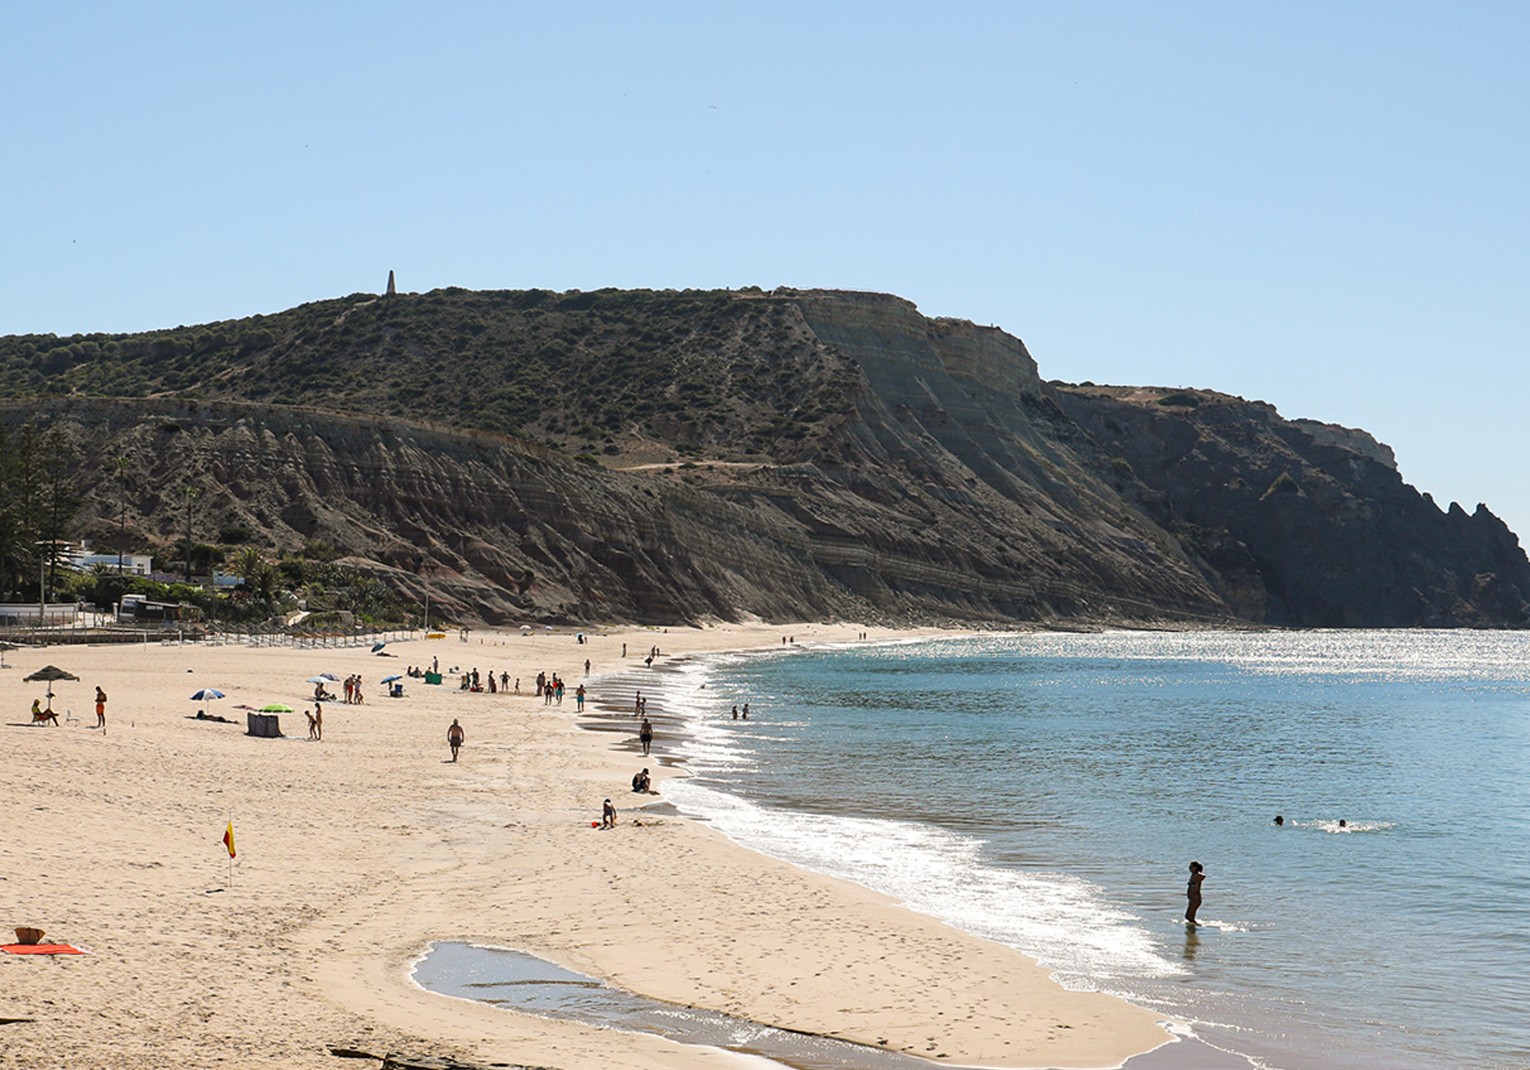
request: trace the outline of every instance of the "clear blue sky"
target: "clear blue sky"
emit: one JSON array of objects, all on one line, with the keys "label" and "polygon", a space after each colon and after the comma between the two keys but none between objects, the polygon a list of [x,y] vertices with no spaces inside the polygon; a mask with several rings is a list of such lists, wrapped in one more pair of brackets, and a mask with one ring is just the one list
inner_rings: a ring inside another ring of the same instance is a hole
[{"label": "clear blue sky", "polygon": [[0,333],[140,330],[231,318],[382,286],[391,267],[403,288],[834,287],[897,292],[930,313],[996,324],[1025,339],[1047,378],[1212,388],[1273,403],[1285,414],[1363,427],[1396,449],[1405,478],[1444,504],[1484,502],[1530,538],[1526,347],[1530,322],[1530,6],[1523,3],[820,3],[12,4],[0,40],[3,220],[0,224]]}]

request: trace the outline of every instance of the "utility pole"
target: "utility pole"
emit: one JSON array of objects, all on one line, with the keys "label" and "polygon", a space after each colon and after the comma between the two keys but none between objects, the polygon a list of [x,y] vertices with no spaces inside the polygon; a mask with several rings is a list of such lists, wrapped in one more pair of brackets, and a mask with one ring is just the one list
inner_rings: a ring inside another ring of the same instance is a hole
[{"label": "utility pole", "polygon": [[118,571],[119,577],[124,571],[125,529],[125,508],[126,502],[125,493],[127,460],[124,456],[118,456],[116,460],[116,466],[119,482],[119,530]]},{"label": "utility pole", "polygon": [[185,583],[191,584],[192,528],[192,504],[200,492],[199,488],[189,485],[185,488],[186,502],[186,546],[184,576]]}]

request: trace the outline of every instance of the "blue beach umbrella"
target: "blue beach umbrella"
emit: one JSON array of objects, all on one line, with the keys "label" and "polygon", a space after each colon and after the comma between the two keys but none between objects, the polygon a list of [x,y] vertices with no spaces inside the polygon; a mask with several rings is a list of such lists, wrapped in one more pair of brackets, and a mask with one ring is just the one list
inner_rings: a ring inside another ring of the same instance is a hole
[{"label": "blue beach umbrella", "polygon": [[394,674],[382,678],[380,682],[383,684],[387,684],[404,678],[399,674]]},{"label": "blue beach umbrella", "polygon": [[196,702],[202,702],[222,699],[226,697],[225,693],[213,688],[204,688],[199,690],[190,696],[190,700]]}]

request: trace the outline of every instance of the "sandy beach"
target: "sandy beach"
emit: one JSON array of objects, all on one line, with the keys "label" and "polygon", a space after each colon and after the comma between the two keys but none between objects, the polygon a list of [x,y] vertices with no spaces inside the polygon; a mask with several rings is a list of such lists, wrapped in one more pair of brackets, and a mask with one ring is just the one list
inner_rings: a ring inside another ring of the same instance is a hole
[{"label": "sandy beach", "polygon": [[[409,981],[409,965],[432,940],[464,940],[520,949],[641,994],[962,1065],[1107,1068],[1168,1039],[1155,1015],[1110,997],[1065,991],[1019,952],[966,935],[869,891],[740,849],[705,825],[639,807],[662,802],[668,750],[661,718],[652,760],[642,758],[635,734],[578,728],[571,689],[588,679],[591,701],[630,708],[631,693],[602,675],[638,668],[654,643],[670,658],[724,650],[853,639],[862,626],[848,624],[631,630],[606,634],[470,635],[390,644],[386,658],[367,650],[147,644],[10,651],[0,675],[6,754],[0,781],[8,821],[0,839],[0,928],[30,924],[93,953],[59,958],[0,955],[0,1021],[0,1061],[3,1067],[349,1067],[331,1048],[553,1067],[696,1068],[766,1064],[733,1053],[516,1013],[427,993]],[[439,688],[408,679],[406,698],[385,699],[378,678],[432,661],[520,678],[522,695],[462,692],[451,674]],[[363,674],[365,705],[325,704],[323,741],[310,742],[303,712],[317,673]],[[22,678],[49,663],[81,676],[54,686],[61,727],[30,727],[27,710],[45,687]],[[243,709],[284,701],[283,740],[246,736]],[[530,696],[537,672],[558,673],[570,689],[560,707]],[[214,686],[229,697],[200,707],[238,723],[195,720],[191,693]],[[632,795],[629,779],[644,764],[656,774],[658,796]],[[445,731],[455,717],[467,733],[460,761],[451,763]],[[621,809],[615,830],[593,830],[605,796]],[[95,729],[94,686],[108,691],[107,732]],[[231,871],[221,838],[231,817],[238,854]]]}]

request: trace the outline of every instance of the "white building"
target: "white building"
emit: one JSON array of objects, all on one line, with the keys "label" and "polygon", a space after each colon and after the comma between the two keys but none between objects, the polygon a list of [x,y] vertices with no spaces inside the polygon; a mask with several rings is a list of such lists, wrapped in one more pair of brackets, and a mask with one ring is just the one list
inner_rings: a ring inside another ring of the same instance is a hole
[{"label": "white building", "polygon": [[115,553],[90,553],[85,545],[80,548],[66,551],[61,555],[61,563],[80,571],[89,571],[98,564],[116,572],[120,559],[122,570],[126,575],[148,576],[151,571],[152,557],[147,555],[124,554],[120,556]]}]

